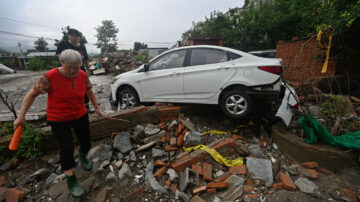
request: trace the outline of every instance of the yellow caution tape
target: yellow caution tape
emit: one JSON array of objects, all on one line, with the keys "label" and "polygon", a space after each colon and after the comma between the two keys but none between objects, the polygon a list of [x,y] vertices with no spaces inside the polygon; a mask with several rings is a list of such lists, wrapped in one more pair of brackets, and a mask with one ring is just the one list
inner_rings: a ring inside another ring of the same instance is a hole
[{"label": "yellow caution tape", "polygon": [[[324,31],[320,30],[317,36],[318,46],[320,48],[327,48],[326,54],[326,58],[321,71],[322,74],[327,72],[329,56],[330,52],[331,44],[332,39],[333,31],[331,26],[327,26],[326,30]],[[328,37],[328,41],[326,40]]]},{"label": "yellow caution tape", "polygon": [[201,133],[204,135],[211,134],[211,133],[213,134],[217,134],[221,135],[229,133],[227,132],[216,130],[212,130],[210,131],[205,132]]},{"label": "yellow caution tape", "polygon": [[195,151],[196,150],[200,149],[208,153],[218,162],[228,167],[232,167],[236,166],[243,165],[243,158],[239,157],[235,159],[232,160],[232,159],[224,157],[214,149],[212,148],[210,148],[205,145],[196,145],[198,146],[188,147],[183,147],[184,150],[190,152],[193,150]]},{"label": "yellow caution tape", "polygon": [[255,124],[253,121],[249,121],[248,125],[244,125],[244,124],[237,126],[237,128],[243,128],[251,126],[254,126]]}]

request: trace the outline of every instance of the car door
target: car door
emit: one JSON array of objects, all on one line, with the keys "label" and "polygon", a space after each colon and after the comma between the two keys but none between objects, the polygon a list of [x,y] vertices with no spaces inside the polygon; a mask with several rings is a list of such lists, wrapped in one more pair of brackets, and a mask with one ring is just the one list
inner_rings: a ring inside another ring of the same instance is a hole
[{"label": "car door", "polygon": [[183,86],[183,82],[184,64],[187,50],[184,49],[170,52],[163,55],[153,61],[149,65],[149,71],[143,73],[140,82],[140,84],[144,101],[175,101],[184,99]]},{"label": "car door", "polygon": [[185,100],[191,102],[191,100],[202,100],[207,99],[214,95],[236,72],[236,71],[232,63],[228,58],[228,55],[226,51],[220,49],[210,48],[195,48],[191,50],[190,57],[189,66],[185,67],[184,78],[184,90]]}]

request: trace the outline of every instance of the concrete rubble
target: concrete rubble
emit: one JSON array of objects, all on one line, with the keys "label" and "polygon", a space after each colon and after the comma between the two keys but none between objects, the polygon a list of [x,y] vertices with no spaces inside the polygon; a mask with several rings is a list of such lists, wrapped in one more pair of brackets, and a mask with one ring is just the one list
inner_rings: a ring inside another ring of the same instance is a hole
[{"label": "concrete rubble", "polygon": [[[239,129],[226,133],[213,132],[204,135],[205,130],[194,124],[181,113],[179,107],[163,104],[159,112],[159,121],[141,125],[134,125],[131,130],[123,132],[113,133],[112,137],[93,146],[87,156],[93,163],[93,170],[88,172],[77,166],[76,171],[79,181],[89,193],[87,200],[104,201],[113,201],[117,198],[123,201],[268,201],[277,201],[286,196],[287,201],[294,193],[306,201],[358,197],[360,189],[352,190],[336,187],[330,187],[331,183],[322,184],[325,179],[332,179],[332,174],[326,174],[326,169],[320,167],[317,162],[304,162],[300,163],[280,152],[279,146],[272,142],[271,137],[257,136],[249,125],[243,126]],[[50,156],[42,160],[43,166],[24,176],[18,175],[16,179],[12,176],[5,180],[0,177],[0,199],[14,195],[20,200],[35,201],[75,201],[66,189],[64,175],[60,173],[58,158]],[[219,160],[215,160],[210,154],[202,149],[187,151],[182,148],[203,145],[218,152],[226,160],[242,157],[243,163],[235,166],[227,166]]]}]

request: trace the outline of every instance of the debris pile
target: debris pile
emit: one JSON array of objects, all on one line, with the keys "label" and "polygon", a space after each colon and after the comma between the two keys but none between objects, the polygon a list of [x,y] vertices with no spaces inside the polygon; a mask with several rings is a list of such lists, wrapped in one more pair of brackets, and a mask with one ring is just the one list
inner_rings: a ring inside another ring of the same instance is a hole
[{"label": "debris pile", "polygon": [[113,54],[104,56],[90,62],[91,68],[91,69],[95,75],[99,68],[100,69],[105,69],[105,73],[114,72],[116,71],[120,73],[127,72],[137,68],[142,64],[143,64],[143,58],[148,56],[141,57],[139,57],[144,55],[139,54],[137,51],[126,51],[124,52],[115,53]]},{"label": "debris pile", "polygon": [[[85,200],[105,201],[109,199],[113,201],[168,201],[172,200],[189,201],[232,201],[241,200],[248,201],[259,200],[263,201],[272,198],[274,194],[284,191],[290,192],[290,196],[294,193],[303,193],[307,200],[351,200],[357,198],[360,190],[355,191],[338,187],[326,190],[317,185],[320,177],[333,176],[332,172],[320,167],[317,162],[308,162],[300,163],[290,159],[279,151],[278,147],[264,130],[258,138],[253,130],[251,121],[248,125],[240,125],[237,129],[230,132],[226,132],[215,130],[206,131],[197,127],[181,114],[181,107],[165,104],[159,111],[159,117],[160,123],[150,123],[143,125],[138,125],[131,130],[113,133],[110,140],[93,146],[87,156],[93,164],[93,170],[87,173],[79,164],[76,169],[76,174],[81,185],[88,193]],[[17,201],[22,199],[39,201],[76,201],[67,190],[63,174],[61,173],[58,155],[48,155],[43,157],[46,165],[27,175],[14,174],[4,179],[0,176],[0,197],[16,197],[11,201]],[[275,199],[269,201],[280,201]]]}]

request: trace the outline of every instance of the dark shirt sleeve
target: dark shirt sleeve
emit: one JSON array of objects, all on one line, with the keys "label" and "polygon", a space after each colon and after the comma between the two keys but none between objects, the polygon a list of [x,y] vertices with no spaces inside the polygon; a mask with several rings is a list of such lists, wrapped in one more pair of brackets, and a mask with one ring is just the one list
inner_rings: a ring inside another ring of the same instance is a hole
[{"label": "dark shirt sleeve", "polygon": [[90,60],[89,59],[85,45],[83,45],[84,57],[84,61],[86,60]]},{"label": "dark shirt sleeve", "polygon": [[56,51],[56,55],[61,54],[61,53],[65,48],[65,43],[62,41],[61,41],[58,46]]}]

